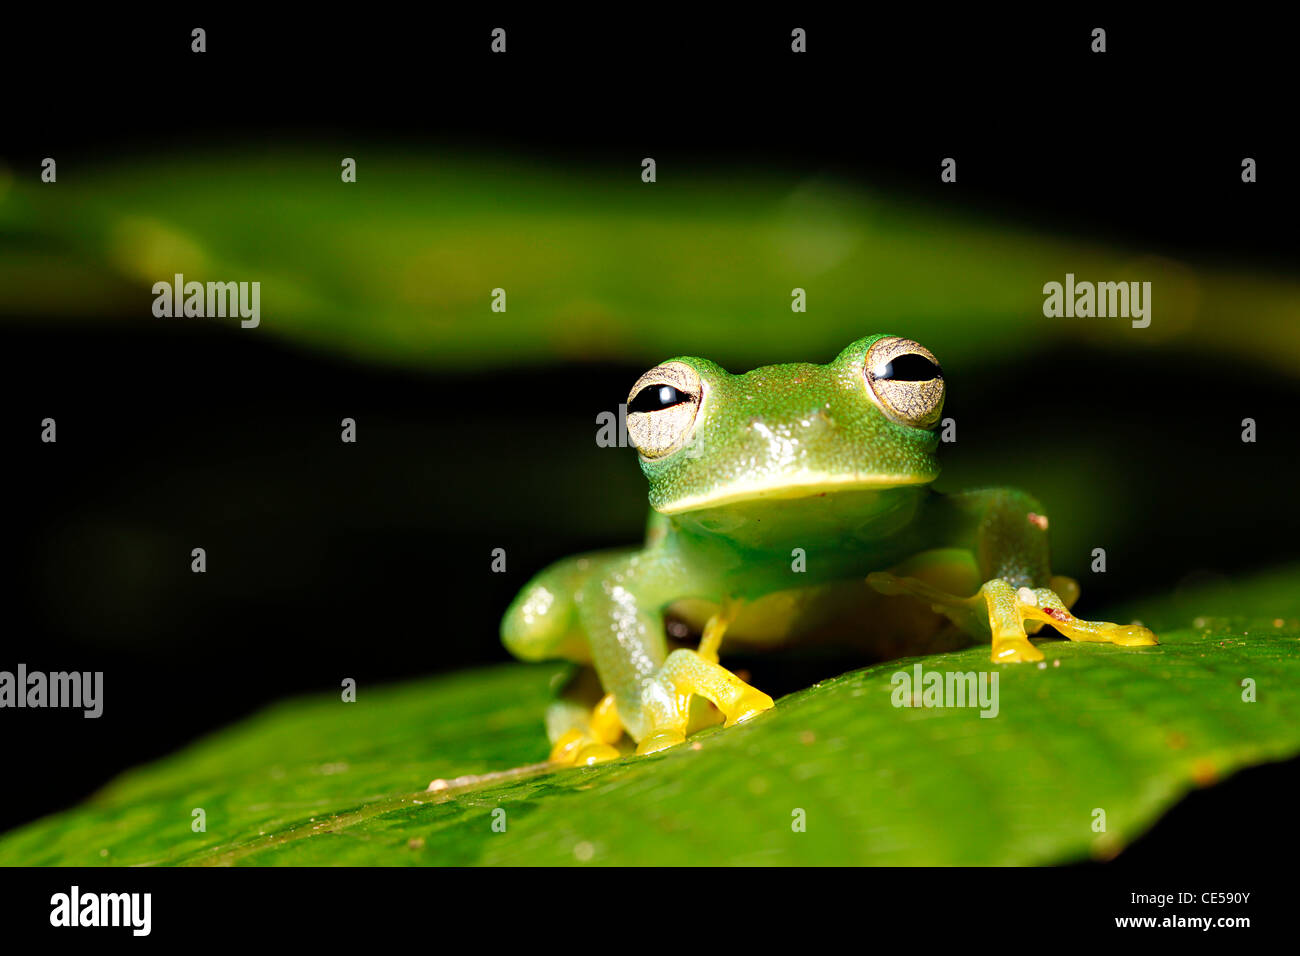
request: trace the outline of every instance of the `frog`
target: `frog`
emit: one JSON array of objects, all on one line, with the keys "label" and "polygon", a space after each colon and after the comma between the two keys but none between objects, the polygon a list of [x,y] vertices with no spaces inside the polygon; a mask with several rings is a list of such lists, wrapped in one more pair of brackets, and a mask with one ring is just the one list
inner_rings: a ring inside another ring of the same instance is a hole
[{"label": "frog", "polygon": [[831,631],[851,642],[857,632],[904,627],[989,645],[991,664],[1011,666],[1044,660],[1044,651],[1030,639],[1047,625],[1069,640],[1135,648],[1159,643],[1147,626],[1082,620],[1070,611],[1081,593],[1076,581],[1050,571],[1047,512],[1036,498],[1015,488],[984,488],[948,493],[934,491],[946,383],[938,358],[917,340],[879,332],[854,341],[827,364],[776,364],[735,375],[704,357],[682,356],[663,361],[637,378],[626,400],[626,431],[648,485],[650,513],[643,545],[578,554],[546,567],[523,587],[502,616],[501,639],[521,661],[566,660],[579,674],[544,715],[552,765],[592,765],[630,754],[649,755],[682,744],[703,726],[741,724],[774,708],[774,699],[720,664],[721,645],[756,650],[793,647]]}]

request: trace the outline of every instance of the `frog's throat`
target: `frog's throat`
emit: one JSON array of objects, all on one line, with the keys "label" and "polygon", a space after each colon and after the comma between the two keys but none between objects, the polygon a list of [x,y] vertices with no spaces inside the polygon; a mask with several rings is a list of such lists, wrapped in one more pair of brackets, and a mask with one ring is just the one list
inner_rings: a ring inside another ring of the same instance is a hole
[{"label": "frog's throat", "polygon": [[660,514],[670,515],[745,502],[764,500],[797,499],[850,491],[892,488],[928,484],[934,480],[935,475],[906,474],[859,476],[851,475],[810,475],[796,479],[780,475],[769,480],[734,483],[708,493],[680,498],[654,506]]}]

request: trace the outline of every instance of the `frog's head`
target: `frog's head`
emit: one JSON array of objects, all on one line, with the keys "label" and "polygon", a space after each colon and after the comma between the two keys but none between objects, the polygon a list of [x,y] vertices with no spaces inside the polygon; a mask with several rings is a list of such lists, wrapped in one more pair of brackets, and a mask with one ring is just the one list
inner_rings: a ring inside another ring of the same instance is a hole
[{"label": "frog's head", "polygon": [[918,342],[879,333],[854,342],[827,365],[791,364],[764,367],[736,376],[705,359],[678,356],[642,374],[628,397],[627,430],[650,484],[650,504],[661,513],[676,514],[765,499],[804,498],[928,483],[938,475],[936,430],[944,399],[944,381],[937,359]]}]

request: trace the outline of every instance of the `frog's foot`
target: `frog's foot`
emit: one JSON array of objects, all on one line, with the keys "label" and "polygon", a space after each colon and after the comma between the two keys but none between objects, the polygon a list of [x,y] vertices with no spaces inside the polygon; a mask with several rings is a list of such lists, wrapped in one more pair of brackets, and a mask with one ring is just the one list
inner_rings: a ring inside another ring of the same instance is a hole
[{"label": "frog's foot", "polygon": [[616,709],[613,694],[608,694],[591,711],[566,701],[557,701],[548,713],[548,726],[553,738],[553,746],[549,759],[551,763],[566,766],[584,766],[618,758],[621,753],[613,746],[623,734],[623,728]]},{"label": "frog's foot", "polygon": [[1032,606],[1027,602],[1036,593],[1027,588],[1017,589],[1003,579],[995,579],[985,583],[975,598],[982,598],[987,610],[987,625],[992,635],[991,660],[996,663],[1039,662],[1045,655],[1029,641],[1024,622],[1028,616],[1025,612]]},{"label": "frog's foot", "polygon": [[775,705],[769,696],[745,683],[725,669],[693,651],[683,649],[672,652],[643,691],[642,704],[646,719],[646,731],[639,739],[637,754],[652,753],[684,742],[690,722],[692,695],[703,696],[724,715],[726,727],[748,719]]},{"label": "frog's foot", "polygon": [[1021,614],[1025,619],[1038,620],[1051,626],[1072,641],[1089,642],[1104,642],[1126,647],[1155,645],[1159,643],[1154,633],[1143,625],[1137,624],[1122,625],[1113,623],[1085,621],[1073,616],[1060,596],[1050,589],[1042,588],[1038,589],[1020,588],[1016,593],[1018,602],[1024,605]]},{"label": "frog's foot", "polygon": [[1028,640],[1026,622],[1035,630],[1046,622],[1072,641],[1111,642],[1120,646],[1144,646],[1158,643],[1154,633],[1142,626],[1083,621],[1073,616],[1067,606],[1078,597],[1078,586],[1068,578],[1053,578],[1052,582],[1061,592],[1048,588],[1017,588],[1003,578],[990,580],[973,596],[964,598],[939,591],[920,581],[884,573],[868,575],[868,582],[884,594],[907,594],[926,601],[969,633],[990,633],[992,641],[991,659],[998,663],[1042,661],[1044,654]]},{"label": "frog's foot", "polygon": [[981,590],[988,608],[989,624],[993,634],[993,661],[1010,662],[1042,659],[1042,652],[1030,645],[1024,637],[1024,625],[1026,621],[1047,623],[1072,641],[1105,642],[1123,646],[1150,646],[1158,643],[1155,634],[1142,625],[1120,625],[1104,622],[1084,621],[1073,616],[1060,596],[1050,588],[1017,588],[1004,579],[995,579],[985,583]]}]

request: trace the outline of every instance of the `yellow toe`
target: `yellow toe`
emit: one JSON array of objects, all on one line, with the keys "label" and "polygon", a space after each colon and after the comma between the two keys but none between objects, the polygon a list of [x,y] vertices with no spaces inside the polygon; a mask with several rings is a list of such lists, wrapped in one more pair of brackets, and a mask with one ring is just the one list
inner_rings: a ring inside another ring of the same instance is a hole
[{"label": "yellow toe", "polygon": [[1044,659],[1044,654],[1025,638],[1008,638],[993,642],[991,660],[996,663],[1013,663],[1038,661]]},{"label": "yellow toe", "polygon": [[639,743],[636,752],[639,756],[661,751],[680,744],[686,740],[683,732],[672,730],[666,730],[654,733],[646,737]]},{"label": "yellow toe", "polygon": [[774,707],[774,702],[770,696],[752,687],[748,687],[740,696],[728,713],[725,725],[729,727],[752,718],[765,711]]},{"label": "yellow toe", "polygon": [[1154,632],[1142,625],[1114,625],[1106,631],[1106,636],[1113,644],[1121,646],[1146,646],[1155,645],[1159,643]]},{"label": "yellow toe", "polygon": [[573,763],[578,753],[586,742],[586,738],[579,730],[570,730],[560,737],[553,746],[548,760],[553,763],[568,765]]},{"label": "yellow toe", "polygon": [[584,746],[576,753],[574,763],[578,766],[589,766],[616,759],[621,755],[614,747],[601,743],[592,743]]}]

